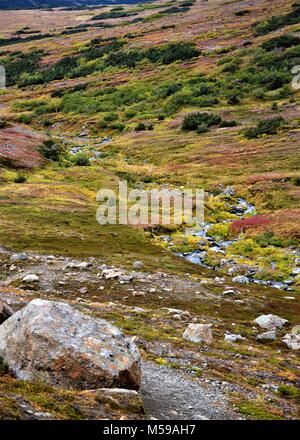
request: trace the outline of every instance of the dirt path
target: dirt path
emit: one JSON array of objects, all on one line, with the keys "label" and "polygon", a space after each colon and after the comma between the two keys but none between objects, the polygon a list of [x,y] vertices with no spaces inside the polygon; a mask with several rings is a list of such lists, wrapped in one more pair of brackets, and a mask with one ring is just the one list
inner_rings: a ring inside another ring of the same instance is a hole
[{"label": "dirt path", "polygon": [[215,420],[222,419],[239,419],[241,416],[234,412],[230,407],[226,397],[220,390],[213,388],[211,385],[203,386],[179,372],[175,370],[164,366],[160,366],[151,362],[144,362],[142,368],[142,387],[141,391],[148,416],[162,420],[167,419],[187,420],[196,415]]}]

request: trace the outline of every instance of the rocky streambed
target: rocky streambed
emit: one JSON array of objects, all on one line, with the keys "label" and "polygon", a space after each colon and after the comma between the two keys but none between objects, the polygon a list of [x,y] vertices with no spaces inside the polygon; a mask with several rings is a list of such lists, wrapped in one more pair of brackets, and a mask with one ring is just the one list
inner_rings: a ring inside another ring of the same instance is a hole
[{"label": "rocky streambed", "polygon": [[[229,228],[234,221],[247,219],[258,215],[256,207],[244,198],[236,196],[233,188],[229,187],[224,189],[221,195],[226,199],[227,211],[232,218],[227,218],[223,220],[218,219],[216,223],[212,221],[204,222],[203,227],[191,228],[186,228],[179,233],[172,234],[168,235],[164,234],[159,237],[164,246],[181,257],[195,264],[197,264],[209,269],[213,269],[221,272],[222,274],[232,276],[234,282],[242,284],[254,283],[267,286],[271,286],[278,289],[286,291],[294,291],[300,274],[300,249],[294,247],[290,248],[281,248],[280,252],[284,258],[290,259],[290,274],[284,279],[273,279],[265,276],[263,268],[264,264],[263,257],[259,257],[261,265],[247,256],[240,253],[233,255],[232,250],[233,246],[239,245],[245,238],[243,232],[236,237],[223,237],[212,231],[216,224]],[[192,250],[180,250],[174,240],[180,233],[183,247],[189,247],[190,241]],[[276,271],[277,266],[276,261],[270,261],[270,270]],[[214,199],[216,197],[212,194],[207,194],[207,197]],[[276,247],[269,245],[267,248],[276,250]],[[213,264],[209,263],[213,260]]]}]

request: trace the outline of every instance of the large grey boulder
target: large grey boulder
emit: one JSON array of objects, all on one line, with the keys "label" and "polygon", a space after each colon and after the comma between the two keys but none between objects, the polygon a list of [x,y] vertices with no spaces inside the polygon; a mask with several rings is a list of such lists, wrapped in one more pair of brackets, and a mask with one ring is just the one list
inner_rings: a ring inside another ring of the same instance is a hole
[{"label": "large grey boulder", "polygon": [[280,317],[276,315],[269,314],[267,315],[262,315],[255,319],[254,322],[255,323],[261,327],[270,330],[276,330],[276,328],[281,328],[286,324],[288,323],[288,320],[281,318]]},{"label": "large grey boulder", "polygon": [[121,334],[120,330],[103,319],[96,319],[84,314],[64,303],[35,299],[24,308],[5,321],[0,327],[0,355],[8,365],[12,373],[19,379],[31,381],[40,381],[61,387],[73,389],[92,389],[106,387],[113,387],[133,389],[138,389],[140,385],[140,355],[135,345]]}]

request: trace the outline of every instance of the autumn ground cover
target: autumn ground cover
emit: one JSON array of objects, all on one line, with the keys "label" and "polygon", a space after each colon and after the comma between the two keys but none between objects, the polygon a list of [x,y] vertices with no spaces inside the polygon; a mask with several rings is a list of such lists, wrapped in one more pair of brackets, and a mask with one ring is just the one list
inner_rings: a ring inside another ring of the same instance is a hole
[{"label": "autumn ground cover", "polygon": [[[299,42],[286,36],[299,36],[300,21],[291,23],[285,18],[276,21],[278,29],[270,30],[268,20],[271,16],[285,17],[298,7],[291,2],[258,0],[252,2],[215,0],[191,2],[186,11],[168,13],[166,8],[179,7],[183,1],[171,2],[159,1],[143,5],[123,6],[127,16],[92,20],[99,14],[110,14],[111,6],[91,11],[0,11],[0,63],[7,66],[9,87],[0,94],[0,121],[4,123],[0,131],[0,245],[13,249],[80,257],[96,256],[108,263],[130,268],[134,260],[144,260],[146,270],[153,272],[161,269],[172,274],[215,278],[216,272],[192,264],[167,251],[151,232],[122,226],[101,227],[96,222],[96,192],[102,188],[116,188],[119,179],[126,179],[132,187],[159,188],[163,185],[203,188],[216,196],[207,203],[208,219],[220,233],[220,217],[235,220],[225,233],[240,238],[239,244],[229,250],[229,257],[237,254],[253,264],[260,263],[269,276],[271,263],[277,262],[277,277],[288,277],[295,263],[283,253],[287,249],[293,251],[299,247],[300,208],[299,203],[299,93],[291,88],[292,67],[300,64]],[[237,194],[255,205],[259,217],[241,220],[233,218],[220,198],[220,188],[233,186]],[[292,305],[283,300],[284,293],[260,286],[258,293],[270,299],[266,307],[296,321],[298,298]],[[279,372],[294,383],[297,368],[291,355],[290,366],[286,367],[283,353],[277,359],[272,345],[262,364],[252,367],[262,371],[273,357]],[[186,116],[197,111],[220,117],[220,123],[189,130],[181,129]],[[62,154],[56,162],[43,157],[39,148],[46,140],[60,146]],[[276,132],[256,134],[259,121],[283,119]],[[77,146],[90,160],[90,166],[77,166],[69,150]],[[252,306],[246,305],[240,316],[241,331],[250,331],[247,320],[255,317]],[[106,313],[133,335],[139,326],[133,320],[126,324],[120,314]],[[239,396],[241,408],[248,417],[259,411]],[[141,336],[152,338],[147,315],[140,326]],[[176,247],[192,250],[196,242],[183,243],[179,233],[175,237]],[[214,307],[206,304],[200,312],[191,302],[190,309],[210,316]],[[268,416],[284,417],[275,403]],[[224,307],[221,318],[226,323],[231,320],[231,313]],[[222,356],[223,346],[219,345],[216,357]],[[122,294],[116,288],[110,294],[116,297]],[[247,385],[256,389],[257,378]],[[256,299],[256,285],[249,295]],[[160,300],[155,295],[151,309]],[[236,369],[231,378],[234,382],[238,375]],[[105,137],[112,138],[108,143],[101,143]],[[26,38],[22,41],[9,40],[13,38]],[[246,135],[250,127],[253,137]],[[296,415],[294,406],[289,414]],[[272,251],[272,259],[265,255]]]}]

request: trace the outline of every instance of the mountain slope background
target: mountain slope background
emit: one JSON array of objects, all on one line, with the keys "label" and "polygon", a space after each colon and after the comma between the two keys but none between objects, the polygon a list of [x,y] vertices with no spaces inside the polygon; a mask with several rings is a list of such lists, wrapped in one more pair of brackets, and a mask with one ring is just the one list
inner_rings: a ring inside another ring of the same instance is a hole
[{"label": "mountain slope background", "polygon": [[[128,334],[140,337],[143,357],[171,370],[178,369],[200,384],[212,383],[222,390],[245,418],[297,418],[299,411],[299,357],[280,340],[299,322],[300,156],[299,90],[292,87],[296,67],[300,65],[300,6],[293,1],[263,0],[225,2],[221,0],[176,0],[96,9],[5,11],[0,14],[0,64],[6,67],[8,88],[0,91],[0,198],[1,294],[19,307],[33,297],[62,298],[114,322]],[[121,178],[127,180],[130,187],[150,189],[163,187],[202,188],[207,191],[206,208],[207,236],[201,237],[180,228],[157,227],[101,226],[96,223],[96,192],[102,188],[116,189]],[[214,342],[209,347],[190,343],[181,338],[188,322],[167,312],[170,308],[188,311],[192,320],[213,325]],[[262,342],[255,337],[262,330],[254,326],[253,319],[264,313],[273,313],[289,320],[288,328],[279,330],[275,340]],[[21,395],[42,410],[50,407],[59,418],[76,417],[72,409],[59,407],[53,390],[39,390],[39,399],[34,398],[32,390],[26,388]],[[143,281],[100,280],[97,275],[102,264],[112,265],[131,275],[139,265],[138,277]],[[27,286],[21,283],[19,271],[40,271],[41,285]],[[29,260],[11,269],[10,254],[13,250],[30,252]],[[2,374],[0,393],[19,390],[21,384]],[[74,259],[86,259],[94,265],[84,273],[76,269]],[[224,341],[225,332],[239,334],[245,338],[234,344]],[[195,265],[184,258],[194,252],[204,260]],[[232,280],[238,275],[251,278],[251,282],[243,285]],[[65,273],[63,267],[69,262],[75,265],[74,272]],[[54,254],[54,263],[48,263],[43,254]],[[254,211],[244,213],[245,201]]]},{"label": "mountain slope background", "polygon": [[[43,8],[62,7],[75,8],[84,6],[107,5],[121,4],[123,2],[116,0],[100,0],[83,0],[85,1],[77,0],[16,0],[12,1],[8,0],[0,0],[0,9],[6,10],[19,9],[34,9]],[[141,3],[141,1],[137,0],[128,0],[126,3],[128,4]]]}]

